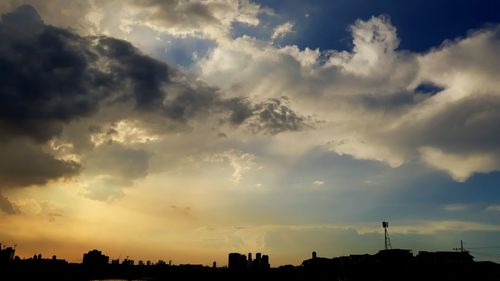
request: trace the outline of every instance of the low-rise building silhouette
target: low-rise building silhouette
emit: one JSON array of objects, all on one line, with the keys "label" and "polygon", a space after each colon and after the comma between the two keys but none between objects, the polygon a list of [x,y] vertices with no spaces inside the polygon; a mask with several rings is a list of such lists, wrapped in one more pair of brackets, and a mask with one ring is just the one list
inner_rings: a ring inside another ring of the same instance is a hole
[{"label": "low-rise building silhouette", "polygon": [[418,255],[414,256],[411,250],[401,249],[389,249],[385,250],[381,250],[373,255],[367,254],[346,256],[329,258],[317,257],[316,252],[313,252],[312,258],[303,261],[302,266],[312,270],[345,266],[365,265],[374,264],[389,264],[393,265],[404,264],[457,264],[472,263],[474,258],[468,251],[459,251],[451,252],[449,251],[433,252],[420,251]]},{"label": "low-rise building silhouette", "polygon": [[473,256],[467,251],[442,251],[434,252],[420,251],[416,257],[417,261],[424,263],[430,263],[434,264],[439,263],[469,263],[473,262]]},{"label": "low-rise building silhouette", "polygon": [[15,255],[15,249],[12,247],[4,247],[3,249],[1,243],[0,245],[0,263],[5,263],[13,260]]},{"label": "low-rise building silhouette", "polygon": [[[68,263],[53,256],[49,258],[43,258],[41,254],[36,254],[31,258],[21,259],[17,257],[7,263],[0,263],[0,280],[52,280],[56,281],[71,280],[177,280],[271,280],[343,280],[347,281],[368,280],[407,280],[411,281],[430,280],[452,280],[456,281],[475,280],[495,281],[500,280],[500,264],[489,262],[474,262],[472,256],[462,248],[459,252],[421,252],[415,257],[411,250],[395,249],[386,249],[373,254],[360,254],[329,258],[319,257],[314,251],[309,259],[304,261],[301,266],[286,265],[275,268],[270,268],[268,255],[258,253],[246,255],[238,253],[229,253],[228,268],[217,267],[215,262],[210,266],[198,264],[188,264],[170,265],[160,259],[155,265],[148,261],[139,261],[136,266],[129,257],[109,263],[109,258],[96,249],[84,254],[83,264]],[[7,259],[13,259],[10,253]]]},{"label": "low-rise building silhouette", "polygon": [[402,263],[406,263],[411,261],[415,258],[414,257],[412,253],[412,250],[402,249],[384,249],[386,250],[381,250],[376,254],[374,256],[377,261],[381,262]]},{"label": "low-rise building silhouette", "polygon": [[86,266],[93,267],[101,267],[107,265],[109,262],[109,257],[101,253],[103,252],[100,251],[95,249],[93,250],[88,252],[83,255],[83,259],[82,264]]}]

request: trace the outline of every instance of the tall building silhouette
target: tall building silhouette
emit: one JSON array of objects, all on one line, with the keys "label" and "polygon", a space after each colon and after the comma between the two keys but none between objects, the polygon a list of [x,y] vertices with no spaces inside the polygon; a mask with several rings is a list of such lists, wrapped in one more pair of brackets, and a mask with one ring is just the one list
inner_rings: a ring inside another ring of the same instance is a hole
[{"label": "tall building silhouette", "polygon": [[262,253],[256,253],[255,257],[252,261],[252,253],[248,253],[248,259],[244,254],[236,253],[230,253],[228,257],[228,268],[231,270],[235,270],[239,271],[244,270],[264,270],[270,268],[269,257],[268,255],[262,255]]},{"label": "tall building silhouette", "polygon": [[245,255],[238,253],[230,253],[228,257],[228,268],[232,270],[242,270],[247,268],[247,260]]},{"label": "tall building silhouette", "polygon": [[268,255],[263,255],[261,261],[260,265],[260,269],[261,269],[265,270],[270,268],[269,257]]}]

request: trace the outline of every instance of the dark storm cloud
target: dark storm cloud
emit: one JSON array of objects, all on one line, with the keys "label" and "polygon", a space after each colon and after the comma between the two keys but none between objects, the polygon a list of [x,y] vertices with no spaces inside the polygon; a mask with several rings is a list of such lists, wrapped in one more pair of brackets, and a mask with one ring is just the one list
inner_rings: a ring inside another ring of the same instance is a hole
[{"label": "dark storm cloud", "polygon": [[[252,112],[258,111],[263,124],[271,126],[270,130],[298,129],[301,119],[278,101],[271,101],[253,106],[242,98],[223,99],[216,88],[209,87],[198,81],[191,81],[176,70],[163,63],[144,55],[128,42],[108,37],[83,37],[63,29],[45,25],[32,6],[23,6],[10,13],[3,15],[0,30],[1,41],[0,47],[0,91],[2,102],[0,106],[0,129],[4,138],[8,135],[28,136],[38,141],[45,141],[60,133],[65,123],[96,112],[102,103],[125,102],[133,100],[138,111],[157,111],[174,120],[186,121],[201,114],[224,111],[229,113],[229,122],[237,124],[250,117]],[[173,85],[176,89],[170,92],[164,88]]]},{"label": "dark storm cloud", "polygon": [[286,99],[269,99],[264,102],[255,105],[252,116],[248,122],[251,129],[256,133],[275,134],[285,131],[298,131],[311,126],[306,123],[305,117],[299,115],[291,109],[286,103]]},{"label": "dark storm cloud", "polygon": [[23,139],[0,144],[0,146],[0,180],[0,188],[11,187],[17,187],[33,185],[42,185],[53,179],[65,177],[71,177],[79,172],[80,165],[71,161],[65,161],[57,159],[52,155],[43,151],[40,146],[29,141]]},{"label": "dark storm cloud", "polygon": [[222,100],[218,95],[216,89],[207,86],[200,83],[190,83],[183,85],[178,85],[176,90],[166,102],[164,102],[163,111],[164,115],[175,120],[186,121],[201,115],[207,115],[214,110],[223,109],[221,102]]},{"label": "dark storm cloud", "polygon": [[17,29],[21,32],[23,30],[29,32],[39,31],[42,27],[43,21],[36,10],[32,6],[28,5],[24,5],[17,8],[15,12],[9,13],[2,15],[2,20],[3,24],[10,26]]},{"label": "dark storm cloud", "polygon": [[229,99],[224,101],[224,105],[228,108],[230,109],[231,114],[230,114],[228,119],[231,124],[238,125],[242,123],[247,119],[253,115],[252,105],[251,104],[248,100],[249,99],[236,98],[232,98],[234,99]]},{"label": "dark storm cloud", "polygon": [[0,27],[0,150],[2,157],[0,161],[0,188],[47,184],[50,180],[72,176],[78,173],[80,166],[75,162],[56,159],[52,154],[45,152],[44,145],[51,138],[61,133],[64,123],[90,114],[96,110],[101,94],[98,89],[107,82],[105,78],[100,72],[89,69],[89,61],[95,60],[89,51],[88,41],[68,31],[44,25],[37,12],[30,6],[22,6],[12,12],[2,15]]},{"label": "dark storm cloud", "polygon": [[[137,108],[146,109],[155,104],[161,105],[162,94],[160,83],[168,81],[168,67],[141,54],[127,42],[104,37],[98,39],[81,37],[66,30],[44,25],[37,13],[31,6],[23,6],[3,16],[0,25],[0,129],[1,152],[0,167],[0,187],[42,185],[53,179],[72,176],[78,173],[80,166],[75,162],[59,160],[52,155],[41,150],[44,143],[61,133],[65,123],[95,113],[103,101],[135,99]],[[109,69],[102,69],[97,65],[103,61],[108,61]],[[144,173],[143,169],[124,172],[124,174]],[[124,91],[125,84],[130,85],[132,91]]]},{"label": "dark storm cloud", "polygon": [[[423,142],[427,145],[431,145],[445,149],[446,151],[458,153],[477,152],[484,152],[500,154],[500,149],[498,145],[500,141],[500,108],[500,97],[496,95],[478,95],[464,98],[457,102],[448,106],[446,110],[436,114],[432,121],[421,128],[412,128],[419,132],[420,136],[424,136]],[[419,137],[409,133],[409,135],[417,139]]]},{"label": "dark storm cloud", "polygon": [[127,98],[126,94],[131,94],[135,100],[137,108],[141,110],[146,110],[161,106],[164,95],[162,88],[162,83],[170,83],[169,79],[170,71],[167,65],[151,58],[141,54],[138,50],[129,43],[125,41],[107,37],[102,37],[98,40],[97,49],[99,55],[104,56],[110,64],[109,74],[113,79],[113,84],[119,85],[125,81],[129,81],[132,85],[132,89],[131,93],[125,93],[123,98]]},{"label": "dark storm cloud", "polygon": [[87,114],[95,110],[99,97],[88,89],[96,88],[100,82],[98,73],[87,71],[88,63],[88,55],[85,51],[86,42],[79,37],[65,30],[45,26],[36,12],[31,6],[23,6],[9,14],[3,15],[0,27],[0,93],[0,129],[3,139],[13,136],[28,136],[38,141],[45,141],[62,131],[62,123]]},{"label": "dark storm cloud", "polygon": [[[143,54],[128,42],[104,36],[81,36],[68,30],[46,25],[32,6],[22,6],[11,12],[1,16],[0,29],[0,141],[13,150],[5,151],[14,162],[13,166],[1,160],[0,182],[2,186],[25,186],[35,184],[43,184],[50,180],[73,175],[79,171],[79,164],[58,159],[41,149],[49,140],[61,135],[66,125],[73,121],[93,116],[103,107],[109,108],[119,104],[131,105],[128,110],[133,111],[114,110],[110,118],[122,119],[133,113],[136,118],[152,114],[182,123],[211,114],[224,114],[224,122],[236,125],[245,124],[246,120],[253,119],[248,124],[254,131],[274,134],[286,130],[297,130],[303,127],[303,119],[276,99],[255,105],[243,98],[224,99],[219,91],[185,75],[181,72]],[[126,177],[136,172],[132,169],[121,174]],[[91,131],[81,132],[83,138],[88,138]],[[13,145],[19,139],[23,140]]]},{"label": "dark storm cloud", "polygon": [[1,193],[0,195],[0,211],[10,215],[19,213],[19,211],[15,205],[8,200],[8,198],[4,197]]},{"label": "dark storm cloud", "polygon": [[[107,37],[82,37],[63,29],[44,25],[37,13],[31,6],[23,6],[3,16],[0,31],[1,40],[0,47],[0,91],[2,102],[0,106],[0,128],[3,140],[12,136],[27,136],[39,142],[44,142],[61,133],[65,123],[95,113],[103,102],[126,102],[133,100],[138,110],[162,110],[162,102],[165,94],[162,88],[164,84],[170,83],[171,72],[168,66],[142,54],[128,42]],[[176,119],[177,115],[167,112],[168,116]],[[189,106],[184,103],[178,106]]]},{"label": "dark storm cloud", "polygon": [[227,119],[232,124],[246,126],[254,133],[270,134],[274,135],[286,131],[297,131],[312,127],[308,119],[292,110],[288,104],[288,98],[282,96],[280,99],[270,98],[262,102],[254,103],[245,98],[235,98],[222,101],[224,107],[229,109],[230,113]]}]

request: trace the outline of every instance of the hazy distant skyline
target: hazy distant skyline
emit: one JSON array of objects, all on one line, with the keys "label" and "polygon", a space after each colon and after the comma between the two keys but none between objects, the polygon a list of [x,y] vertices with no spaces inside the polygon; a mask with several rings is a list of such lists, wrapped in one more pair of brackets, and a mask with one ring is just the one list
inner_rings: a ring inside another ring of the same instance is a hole
[{"label": "hazy distant skyline", "polygon": [[112,258],[161,259],[181,263],[226,264],[228,252],[266,252],[272,265],[298,264],[316,250],[319,256],[336,256],[354,253],[373,253],[383,247],[382,220],[389,220],[393,247],[416,250],[452,250],[462,240],[477,259],[499,260],[499,251],[473,248],[500,245],[500,63],[500,3],[496,1],[272,1],[226,0],[186,1],[83,1],[6,0],[0,6],[0,242],[18,245],[17,254],[25,257],[40,253],[80,262],[82,253],[97,247]]}]

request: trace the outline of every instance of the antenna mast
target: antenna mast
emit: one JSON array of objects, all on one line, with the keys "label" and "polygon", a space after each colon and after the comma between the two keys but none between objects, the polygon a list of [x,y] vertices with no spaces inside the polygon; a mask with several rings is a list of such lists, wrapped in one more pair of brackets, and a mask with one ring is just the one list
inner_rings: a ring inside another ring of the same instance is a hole
[{"label": "antenna mast", "polygon": [[385,221],[382,223],[384,229],[385,239],[385,250],[393,249],[392,248],[392,247],[389,235],[388,230],[389,223]]}]

